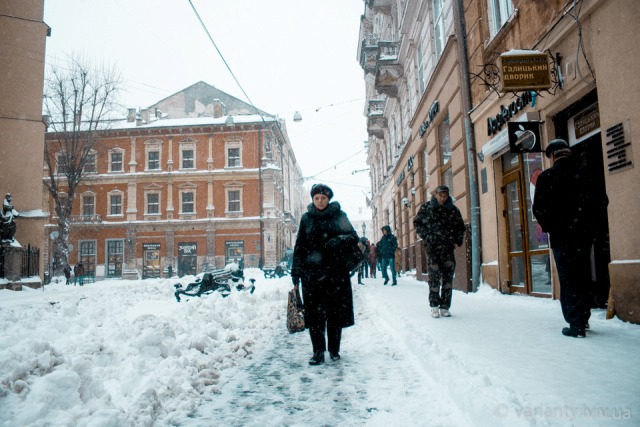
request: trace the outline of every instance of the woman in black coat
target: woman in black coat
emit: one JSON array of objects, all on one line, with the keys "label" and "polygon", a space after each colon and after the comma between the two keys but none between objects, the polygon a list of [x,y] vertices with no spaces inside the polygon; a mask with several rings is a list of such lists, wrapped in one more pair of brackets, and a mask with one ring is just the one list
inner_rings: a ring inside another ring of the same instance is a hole
[{"label": "woman in black coat", "polygon": [[[294,249],[291,275],[295,287],[302,281],[302,294],[305,310],[305,323],[309,331],[313,348],[313,355],[308,364],[317,365],[324,362],[324,353],[328,347],[331,359],[335,361],[341,359],[339,354],[342,328],[354,325],[354,315],[350,273],[340,253],[345,246],[357,244],[358,236],[338,202],[330,202],[334,192],[325,184],[314,184],[311,190],[312,203],[307,207],[307,212],[302,216]],[[325,343],[325,329],[328,336],[328,343]]]}]

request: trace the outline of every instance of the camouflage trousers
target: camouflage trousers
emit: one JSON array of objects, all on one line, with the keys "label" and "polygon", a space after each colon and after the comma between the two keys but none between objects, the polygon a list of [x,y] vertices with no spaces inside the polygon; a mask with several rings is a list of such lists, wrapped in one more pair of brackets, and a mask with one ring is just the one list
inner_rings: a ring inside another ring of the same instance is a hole
[{"label": "camouflage trousers", "polygon": [[439,307],[443,309],[449,309],[451,305],[454,273],[456,265],[455,256],[453,251],[441,252],[434,251],[428,254],[428,273],[429,295],[429,302],[431,307]]}]

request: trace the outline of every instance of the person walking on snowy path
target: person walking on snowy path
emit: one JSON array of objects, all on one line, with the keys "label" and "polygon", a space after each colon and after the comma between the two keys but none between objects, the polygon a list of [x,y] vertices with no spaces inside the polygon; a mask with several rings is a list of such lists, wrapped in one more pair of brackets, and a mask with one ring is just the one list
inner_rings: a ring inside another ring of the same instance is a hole
[{"label": "person walking on snowy path", "polygon": [[573,337],[586,337],[585,331],[591,312],[591,249],[596,237],[597,224],[597,215],[609,205],[607,196],[596,191],[597,186],[590,183],[587,171],[582,171],[572,157],[572,152],[568,143],[562,139],[555,139],[550,142],[544,154],[553,161],[551,168],[545,170],[537,177],[532,211],[543,231],[549,233],[550,243],[557,269],[560,286],[560,301],[563,315],[569,326],[562,329],[562,335]]},{"label": "person walking on snowy path", "polygon": [[450,309],[452,296],[453,282],[456,264],[454,250],[456,245],[461,246],[464,238],[465,226],[459,210],[453,203],[449,195],[449,188],[443,185],[436,188],[435,193],[430,201],[423,204],[414,220],[414,225],[419,236],[423,240],[428,262],[429,301],[431,309],[431,315],[435,318],[451,316]]},{"label": "person walking on snowy path", "polygon": [[[302,296],[305,312],[305,324],[309,331],[313,349],[313,355],[309,361],[309,365],[318,365],[324,362],[327,346],[332,361],[339,360],[342,328],[354,325],[353,298],[349,270],[344,261],[343,251],[351,245],[357,245],[358,235],[338,202],[330,202],[334,192],[325,184],[314,184],[311,189],[312,203],[308,205],[307,210],[302,216],[294,249],[291,276],[295,287],[302,283]],[[325,330],[329,341],[325,343]]]},{"label": "person walking on snowy path", "polygon": [[383,236],[379,242],[379,247],[378,252],[382,262],[382,275],[385,280],[384,285],[387,285],[389,281],[389,276],[387,272],[387,267],[390,267],[392,278],[392,286],[396,286],[397,284],[395,264],[395,252],[398,246],[397,239],[391,232],[391,229],[387,224],[381,228]]}]

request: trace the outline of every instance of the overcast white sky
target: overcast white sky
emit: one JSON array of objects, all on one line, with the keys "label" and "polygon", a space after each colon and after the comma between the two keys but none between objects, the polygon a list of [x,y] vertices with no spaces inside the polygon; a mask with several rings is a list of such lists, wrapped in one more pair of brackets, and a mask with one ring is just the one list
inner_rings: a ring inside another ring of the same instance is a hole
[{"label": "overcast white sky", "polygon": [[[325,182],[333,188],[337,199],[352,219],[370,218],[363,192],[370,193],[369,172],[351,173],[367,167],[364,143],[367,138],[364,110],[364,74],[357,61],[357,48],[360,17],[364,10],[363,0],[273,0],[192,0],[224,58],[254,105],[260,109],[285,118],[293,148],[305,176],[317,176],[317,181]],[[52,35],[47,39],[46,66],[65,65],[69,54],[80,54],[94,61],[117,66],[121,70],[125,83],[122,104],[133,107],[145,107],[202,80],[242,100],[247,101],[200,24],[188,0],[45,0],[44,20],[52,28]],[[291,118],[297,109],[301,112],[304,121],[295,124]]]}]

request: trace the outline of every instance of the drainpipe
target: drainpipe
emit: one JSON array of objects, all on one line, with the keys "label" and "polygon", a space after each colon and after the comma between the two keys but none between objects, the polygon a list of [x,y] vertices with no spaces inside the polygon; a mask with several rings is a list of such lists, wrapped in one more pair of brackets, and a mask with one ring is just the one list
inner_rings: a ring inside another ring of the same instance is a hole
[{"label": "drainpipe", "polygon": [[480,283],[481,269],[481,235],[479,198],[477,182],[476,154],[474,129],[471,122],[470,113],[472,108],[471,99],[471,90],[469,78],[469,68],[466,27],[464,16],[464,0],[454,0],[453,4],[454,18],[454,25],[458,46],[459,62],[461,77],[461,90],[464,113],[463,117],[465,133],[465,143],[467,151],[467,168],[469,182],[471,243],[472,287],[472,291],[477,291]]}]

